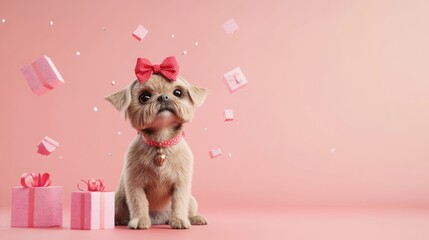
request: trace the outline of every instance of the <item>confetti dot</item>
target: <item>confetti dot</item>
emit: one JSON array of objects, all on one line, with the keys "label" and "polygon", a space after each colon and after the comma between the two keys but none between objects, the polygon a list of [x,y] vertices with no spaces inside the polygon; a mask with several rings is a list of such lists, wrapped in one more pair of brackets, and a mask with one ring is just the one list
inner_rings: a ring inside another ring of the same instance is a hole
[{"label": "confetti dot", "polygon": [[111,85],[114,86],[116,84],[115,81],[111,81]]},{"label": "confetti dot", "polygon": [[108,156],[111,156],[113,154],[109,152],[108,151]]},{"label": "confetti dot", "polygon": [[228,154],[229,158],[232,158],[232,154],[230,153]]},{"label": "confetti dot", "polygon": [[182,55],[186,55],[187,53],[187,51],[185,49],[182,53]]},{"label": "confetti dot", "polygon": [[195,42],[195,46],[198,46],[200,44],[197,42]]},{"label": "confetti dot", "polygon": [[120,131],[117,132],[118,135],[122,135],[122,132]]},{"label": "confetti dot", "polygon": [[207,128],[205,126],[204,131],[207,131]]},{"label": "confetti dot", "polygon": [[93,107],[94,112],[97,112],[98,110],[98,108],[97,107]]},{"label": "confetti dot", "polygon": [[78,50],[76,53],[77,56],[80,56],[81,54]]},{"label": "confetti dot", "polygon": [[49,25],[50,23],[50,26],[53,26],[54,22],[52,21],[50,21]]},{"label": "confetti dot", "polygon": [[6,21],[6,19],[2,19],[2,23],[5,23]]},{"label": "confetti dot", "polygon": [[175,38],[175,35],[173,34],[170,36],[173,38]]},{"label": "confetti dot", "polygon": [[104,31],[108,29],[106,27],[102,27],[102,31],[103,29]]},{"label": "confetti dot", "polygon": [[331,153],[335,152],[335,148],[332,148],[331,151]]},{"label": "confetti dot", "polygon": [[64,158],[62,156],[58,156],[59,160],[60,159]]}]

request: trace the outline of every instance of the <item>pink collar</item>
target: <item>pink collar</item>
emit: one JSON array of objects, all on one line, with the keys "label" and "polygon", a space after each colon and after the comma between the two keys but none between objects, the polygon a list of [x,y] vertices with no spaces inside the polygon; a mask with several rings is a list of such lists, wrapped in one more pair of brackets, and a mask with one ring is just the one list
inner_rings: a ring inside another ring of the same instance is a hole
[{"label": "pink collar", "polygon": [[157,147],[164,148],[173,146],[177,144],[181,141],[184,136],[184,132],[183,131],[174,137],[161,142],[158,142],[153,140],[146,137],[145,137],[143,133],[141,133],[142,138],[145,143],[153,147]]}]

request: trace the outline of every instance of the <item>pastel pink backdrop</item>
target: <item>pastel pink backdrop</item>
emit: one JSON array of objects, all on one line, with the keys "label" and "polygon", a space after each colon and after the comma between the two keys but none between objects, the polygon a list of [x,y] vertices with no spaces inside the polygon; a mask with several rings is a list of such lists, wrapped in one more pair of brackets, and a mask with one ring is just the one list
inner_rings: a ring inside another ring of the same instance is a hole
[{"label": "pastel pink backdrop", "polygon": [[[0,1],[0,19],[6,19],[5,23],[0,23],[0,133],[0,156],[1,162],[0,207],[10,207],[11,186],[19,185],[19,176],[25,172],[52,172],[53,184],[65,186],[65,206],[69,206],[70,193],[80,179],[103,178],[109,189],[115,189],[121,172],[123,155],[136,133],[116,110],[102,98],[121,89],[134,79],[133,69],[137,57],[147,57],[158,63],[168,55],[176,55],[181,67],[180,74],[192,83],[209,88],[210,92],[206,102],[186,129],[186,138],[196,157],[192,192],[199,199],[200,209],[247,207],[259,208],[312,206],[421,207],[429,204],[429,88],[427,58],[429,52],[428,1],[340,1],[336,0],[270,1]],[[44,54],[51,58],[67,83],[41,97],[32,94],[19,68]],[[249,81],[249,85],[233,94],[228,93],[221,76],[238,65]],[[45,135],[60,142],[60,146],[49,158],[36,154],[36,146]],[[241,29],[230,37],[224,34],[221,24],[233,17]],[[150,31],[141,43],[130,35],[140,23]],[[234,109],[234,122],[223,123],[223,109]],[[210,160],[208,151],[216,147],[222,148],[224,155]]]}]

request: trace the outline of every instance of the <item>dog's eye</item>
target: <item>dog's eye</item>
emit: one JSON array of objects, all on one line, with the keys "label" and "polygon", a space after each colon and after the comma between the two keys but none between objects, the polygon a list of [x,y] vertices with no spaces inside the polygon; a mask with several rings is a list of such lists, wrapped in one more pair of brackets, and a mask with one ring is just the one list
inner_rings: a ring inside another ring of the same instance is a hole
[{"label": "dog's eye", "polygon": [[179,98],[180,98],[184,95],[183,94],[182,90],[178,89],[177,89],[173,91],[173,95]]},{"label": "dog's eye", "polygon": [[140,103],[144,103],[148,101],[151,97],[152,96],[151,93],[144,91],[146,92],[142,92],[139,97],[139,99]]}]

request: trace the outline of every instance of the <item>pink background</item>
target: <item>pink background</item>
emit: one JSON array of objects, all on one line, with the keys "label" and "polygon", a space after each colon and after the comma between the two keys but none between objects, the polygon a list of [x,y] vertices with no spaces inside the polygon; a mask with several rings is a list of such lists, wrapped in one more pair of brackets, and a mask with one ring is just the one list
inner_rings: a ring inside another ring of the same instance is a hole
[{"label": "pink background", "polygon": [[[0,159],[1,163],[0,206],[9,208],[12,186],[18,185],[20,175],[25,172],[52,172],[53,184],[65,186],[65,206],[69,206],[69,194],[80,179],[103,178],[110,189],[115,189],[121,172],[123,154],[136,133],[123,118],[103,97],[122,88],[135,78],[133,71],[137,57],[149,57],[154,63],[175,54],[181,66],[181,75],[194,84],[210,88],[210,95],[192,122],[186,128],[187,140],[196,158],[192,191],[199,201],[201,209],[230,209],[238,207],[269,208],[318,206],[398,207],[423,207],[429,204],[429,88],[427,58],[429,51],[429,3],[425,1],[377,1],[373,0],[349,1],[329,0],[275,1],[80,1],[0,1],[0,19],[6,19],[6,23],[0,23],[0,133]],[[32,93],[19,69],[44,54],[51,58],[67,83],[41,97]],[[237,66],[241,68],[250,84],[231,95],[222,81],[222,75]],[[36,154],[36,147],[45,135],[60,142],[60,147],[49,157]],[[225,34],[221,24],[233,17],[241,29],[230,37]],[[130,36],[139,24],[150,30],[141,43]],[[223,109],[234,109],[234,122],[223,123]],[[225,154],[210,160],[208,150],[220,146]],[[188,55],[180,55],[184,49]]]}]

